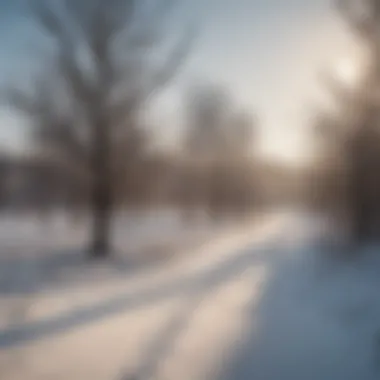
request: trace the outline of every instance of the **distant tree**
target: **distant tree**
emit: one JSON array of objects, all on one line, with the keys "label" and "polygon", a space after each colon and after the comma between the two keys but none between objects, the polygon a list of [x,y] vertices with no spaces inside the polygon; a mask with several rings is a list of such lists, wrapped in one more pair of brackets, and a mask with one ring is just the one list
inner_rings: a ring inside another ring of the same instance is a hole
[{"label": "distant tree", "polygon": [[[144,143],[139,124],[139,118],[143,105],[167,83],[176,73],[188,52],[192,38],[191,33],[181,34],[164,60],[160,43],[170,2],[166,0],[155,2],[132,0],[62,0],[55,2],[47,0],[32,0],[33,14],[38,24],[54,44],[54,57],[52,70],[44,68],[44,73],[36,80],[33,92],[29,93],[15,88],[7,92],[11,103],[31,117],[37,128],[36,137],[53,154],[59,153],[71,162],[79,180],[84,177],[89,185],[89,203],[93,218],[92,240],[89,252],[91,257],[106,257],[110,252],[110,232],[112,213],[115,203],[115,178],[130,190],[136,173],[132,169],[132,163],[139,154]],[[125,173],[129,173],[128,180],[119,181]]]},{"label": "distant tree", "polygon": [[186,107],[187,113],[186,121],[185,144],[184,148],[186,153],[190,155],[196,155],[197,158],[210,159],[213,157],[219,156],[224,153],[226,125],[230,116],[230,109],[232,102],[227,93],[223,88],[216,85],[202,85],[191,88],[188,94]]},{"label": "distant tree", "polygon": [[252,162],[249,157],[253,147],[253,134],[255,122],[250,114],[237,108],[237,107],[224,89],[215,85],[203,85],[191,89],[188,99],[187,110],[187,127],[184,142],[184,150],[191,168],[191,177],[185,190],[190,198],[194,198],[193,202],[200,204],[214,217],[219,217],[221,213],[236,209],[239,202],[247,206],[248,192],[252,190],[247,179],[254,175],[250,171]]}]

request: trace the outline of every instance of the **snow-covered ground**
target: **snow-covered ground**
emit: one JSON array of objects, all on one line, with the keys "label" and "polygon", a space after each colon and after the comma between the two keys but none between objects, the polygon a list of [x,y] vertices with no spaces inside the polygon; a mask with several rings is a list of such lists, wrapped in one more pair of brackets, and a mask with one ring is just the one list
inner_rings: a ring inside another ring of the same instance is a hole
[{"label": "snow-covered ground", "polygon": [[[230,380],[325,379],[330,380],[359,379],[370,380],[380,378],[380,255],[370,249],[358,258],[345,258],[333,252],[322,252],[320,246],[314,244],[320,225],[310,216],[284,212],[270,215],[238,226],[228,225],[206,233],[206,226],[202,226],[203,234],[187,231],[188,240],[199,242],[194,245],[187,245],[186,252],[171,260],[164,260],[165,264],[136,271],[111,271],[106,267],[107,276],[99,276],[95,282],[88,276],[76,275],[82,279],[58,285],[52,281],[37,289],[38,293],[29,295],[29,308],[19,323],[2,322],[0,329],[0,379],[15,379],[44,380],[65,379],[118,380],[147,379],[178,380]],[[0,301],[7,302],[24,292],[3,292]],[[104,271],[102,267],[86,269],[90,275]],[[172,227],[167,227],[168,231],[180,231]],[[142,233],[144,241],[150,235]]]},{"label": "snow-covered ground", "polygon": [[12,215],[0,217],[0,292],[18,293],[34,291],[37,285],[38,290],[50,290],[59,286],[76,286],[76,280],[81,281],[85,278],[99,282],[99,276],[108,278],[110,274],[124,276],[127,271],[136,272],[140,267],[144,269],[147,265],[159,264],[176,256],[179,257],[178,252],[191,248],[230,228],[232,224],[228,223],[213,225],[205,220],[190,224],[184,224],[181,220],[179,214],[174,211],[161,210],[118,215],[113,230],[113,238],[114,250],[113,259],[105,266],[89,266],[83,250],[88,241],[88,225],[85,221],[75,224],[61,212],[41,220],[32,215]]}]

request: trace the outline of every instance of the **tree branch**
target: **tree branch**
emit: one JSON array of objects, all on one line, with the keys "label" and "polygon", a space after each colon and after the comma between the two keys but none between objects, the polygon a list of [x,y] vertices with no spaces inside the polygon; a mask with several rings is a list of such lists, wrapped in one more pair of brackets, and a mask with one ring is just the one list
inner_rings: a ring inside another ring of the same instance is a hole
[{"label": "tree branch", "polygon": [[373,3],[368,1],[360,2],[357,0],[336,0],[336,5],[338,10],[346,21],[353,29],[357,31],[358,35],[366,39],[372,37],[374,33],[377,26],[373,19]]},{"label": "tree branch", "polygon": [[161,67],[157,68],[151,78],[146,88],[145,92],[148,96],[152,96],[156,92],[166,86],[168,82],[174,78],[178,73],[183,64],[188,56],[190,52],[196,36],[196,31],[195,27],[190,27],[182,40],[178,43],[176,45],[166,59],[164,63],[160,65]]}]

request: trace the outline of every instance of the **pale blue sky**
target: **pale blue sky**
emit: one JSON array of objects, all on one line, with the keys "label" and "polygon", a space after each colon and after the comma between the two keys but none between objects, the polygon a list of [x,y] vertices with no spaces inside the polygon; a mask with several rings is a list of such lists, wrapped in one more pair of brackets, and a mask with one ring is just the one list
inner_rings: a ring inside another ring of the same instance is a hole
[{"label": "pale blue sky", "polygon": [[[307,152],[307,117],[313,105],[320,97],[316,75],[321,68],[335,64],[341,58],[353,54],[352,43],[343,30],[332,8],[330,0],[183,0],[183,14],[187,17],[195,16],[200,20],[201,30],[192,53],[181,75],[163,95],[154,113],[157,124],[163,122],[168,126],[164,129],[173,137],[180,110],[183,89],[195,80],[205,80],[220,83],[230,89],[238,103],[257,113],[262,121],[261,131],[264,151],[274,156],[292,159],[302,159]],[[22,4],[26,0],[0,0],[0,42],[2,49],[0,61],[0,82],[16,76],[27,75],[30,52],[25,48],[33,42],[29,20],[23,15]],[[10,115],[1,113],[0,146],[13,146],[21,140],[20,128]]]}]

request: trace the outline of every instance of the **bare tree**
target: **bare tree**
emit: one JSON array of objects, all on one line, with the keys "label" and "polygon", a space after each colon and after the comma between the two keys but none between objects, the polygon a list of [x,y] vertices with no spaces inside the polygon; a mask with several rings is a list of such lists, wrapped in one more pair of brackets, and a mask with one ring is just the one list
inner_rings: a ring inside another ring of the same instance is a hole
[{"label": "bare tree", "polygon": [[189,165],[192,169],[192,177],[189,184],[185,190],[189,196],[195,195],[196,200],[214,217],[219,217],[221,212],[226,212],[237,208],[238,201],[247,205],[248,193],[251,189],[247,180],[251,175],[250,171],[252,162],[249,158],[252,148],[254,121],[250,114],[238,108],[222,87],[214,85],[205,85],[192,88],[188,98],[188,107],[187,127],[184,142],[184,150],[187,154]]},{"label": "bare tree", "polygon": [[54,151],[73,161],[78,170],[81,166],[91,185],[89,201],[93,217],[92,242],[89,251],[91,257],[106,257],[110,252],[110,230],[115,198],[114,178],[131,172],[132,162],[143,145],[142,133],[139,129],[139,115],[144,104],[174,76],[187,54],[192,38],[192,29],[175,41],[164,59],[162,52],[166,50],[159,43],[163,33],[166,17],[171,2],[166,0],[156,2],[129,0],[62,0],[55,2],[44,0],[33,0],[33,13],[39,25],[54,45],[53,75],[47,76],[48,70],[35,84],[34,93],[28,93],[14,89],[8,94],[13,104],[31,116],[38,127],[37,139]]},{"label": "bare tree", "polygon": [[198,86],[191,89],[188,97],[187,112],[187,126],[185,138],[185,150],[190,154],[209,158],[228,157],[228,159],[238,159],[249,155],[252,150],[252,146],[254,127],[256,122],[251,114],[243,109],[239,109],[230,97],[228,93],[223,87],[216,85],[206,85]]},{"label": "bare tree", "polygon": [[[378,196],[380,189],[380,178],[379,174],[380,162],[379,150],[380,146],[380,70],[380,2],[376,0],[337,0],[337,8],[353,32],[359,39],[368,58],[368,64],[357,83],[349,89],[331,76],[324,76],[324,80],[333,96],[336,106],[334,114],[325,115],[317,121],[318,133],[324,140],[330,154],[328,163],[330,173],[334,173],[336,178],[331,177],[327,180],[331,191],[340,190],[335,195],[335,200],[340,197],[344,199],[343,206],[351,228],[352,238],[356,241],[362,241],[371,238],[380,236],[380,213]],[[337,162],[342,164],[339,168]],[[335,185],[331,186],[334,181]]]},{"label": "bare tree", "polygon": [[195,86],[190,89],[187,100],[187,116],[186,121],[187,125],[185,137],[185,152],[191,155],[195,154],[199,158],[211,158],[222,153],[225,138],[224,133],[229,112],[232,102],[227,93],[222,87],[215,85],[203,85]]}]

